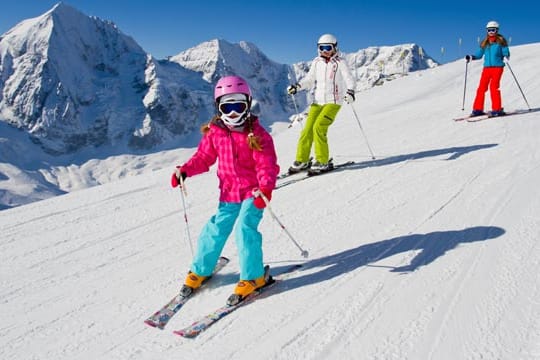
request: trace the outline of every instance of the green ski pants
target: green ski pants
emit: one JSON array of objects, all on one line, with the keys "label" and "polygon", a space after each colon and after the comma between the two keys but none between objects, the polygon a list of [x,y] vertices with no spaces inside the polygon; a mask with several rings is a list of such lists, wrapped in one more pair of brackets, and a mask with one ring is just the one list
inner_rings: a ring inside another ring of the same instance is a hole
[{"label": "green ski pants", "polygon": [[329,126],[333,123],[341,106],[336,104],[327,104],[323,105],[313,104],[310,107],[306,122],[300,136],[297,147],[296,161],[303,162],[309,161],[312,146],[314,142],[315,160],[322,164],[328,163],[329,159],[329,151],[327,135]]}]

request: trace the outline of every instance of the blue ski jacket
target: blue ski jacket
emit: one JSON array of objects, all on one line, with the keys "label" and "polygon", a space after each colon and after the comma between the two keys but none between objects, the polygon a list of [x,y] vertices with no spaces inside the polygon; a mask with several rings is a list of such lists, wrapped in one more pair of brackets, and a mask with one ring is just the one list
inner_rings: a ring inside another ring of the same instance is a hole
[{"label": "blue ski jacket", "polygon": [[473,60],[482,59],[480,58],[484,57],[484,67],[505,67],[504,57],[509,58],[510,54],[508,46],[504,46],[496,42],[487,44],[484,48],[480,47],[473,56]]}]

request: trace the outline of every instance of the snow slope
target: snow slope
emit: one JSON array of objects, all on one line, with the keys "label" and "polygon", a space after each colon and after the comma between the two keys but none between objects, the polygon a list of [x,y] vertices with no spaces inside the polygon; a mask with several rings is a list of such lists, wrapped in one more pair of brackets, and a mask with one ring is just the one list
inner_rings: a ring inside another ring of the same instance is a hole
[{"label": "snow slope", "polygon": [[[276,271],[290,263],[304,263],[304,270],[279,286],[280,292],[264,298],[226,317],[195,340],[182,339],[170,333],[225,302],[237,281],[238,263],[232,238],[223,251],[232,261],[202,295],[189,302],[163,332],[143,325],[143,320],[176,293],[192,258],[186,238],[182,206],[178,192],[168,186],[171,168],[187,159],[193,149],[181,149],[157,154],[171,160],[166,168],[0,212],[0,257],[1,291],[0,359],[253,359],[540,359],[540,218],[540,151],[537,146],[540,129],[540,111],[475,123],[453,122],[451,118],[460,114],[465,64],[460,61],[407,76],[362,93],[354,105],[377,160],[372,160],[350,106],[344,106],[329,134],[335,162],[354,160],[360,163],[350,168],[281,187],[274,194],[272,208],[298,242],[311,253],[307,261],[267,213],[261,226],[265,239],[265,259]],[[187,180],[189,225],[193,239],[217,206],[217,181],[213,172]],[[511,65],[534,111],[539,109],[540,85],[536,63],[540,55],[540,43],[512,48]],[[277,123],[273,129],[282,168],[292,163],[299,128]],[[502,80],[503,101],[508,110],[527,107],[508,69]],[[465,112],[469,111],[481,68],[480,61],[470,64]]]}]

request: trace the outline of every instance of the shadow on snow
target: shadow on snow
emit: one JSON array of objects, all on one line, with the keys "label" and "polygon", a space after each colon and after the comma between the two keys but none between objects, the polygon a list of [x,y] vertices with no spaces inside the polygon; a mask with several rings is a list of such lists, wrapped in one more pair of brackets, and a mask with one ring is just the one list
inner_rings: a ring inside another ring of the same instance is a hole
[{"label": "shadow on snow", "polygon": [[392,156],[374,160],[359,162],[342,169],[336,169],[335,171],[355,169],[359,169],[369,167],[383,166],[411,160],[416,160],[448,154],[451,155],[445,160],[454,160],[468,153],[475,151],[491,148],[496,146],[499,144],[484,144],[480,145],[476,145],[460,147],[454,147],[439,149],[422,151],[416,153]]},{"label": "shadow on snow", "polygon": [[[476,145],[461,147],[454,147],[439,149],[423,151],[416,153],[392,156],[373,160],[359,162],[339,168],[335,169],[328,173],[335,173],[343,171],[347,171],[380,166],[385,166],[407,161],[423,159],[448,154],[450,156],[444,160],[454,160],[468,153],[475,151],[491,148],[496,146],[499,144],[484,144],[482,145]],[[282,181],[278,181],[276,188],[277,190],[309,178],[310,177],[303,177],[301,178],[289,179],[287,178]]]},{"label": "shadow on snow", "polygon": [[[320,283],[342,275],[394,255],[411,251],[419,251],[408,264],[397,267],[390,267],[382,266],[392,272],[406,273],[414,271],[433,262],[447,252],[462,244],[483,241],[499,237],[506,232],[503,228],[491,226],[478,226],[460,230],[440,231],[423,234],[411,234],[360,246],[331,255],[308,261],[303,266],[303,271],[309,270],[310,273],[284,281],[282,291],[285,291],[308,285]],[[316,271],[317,267],[321,270]]]}]

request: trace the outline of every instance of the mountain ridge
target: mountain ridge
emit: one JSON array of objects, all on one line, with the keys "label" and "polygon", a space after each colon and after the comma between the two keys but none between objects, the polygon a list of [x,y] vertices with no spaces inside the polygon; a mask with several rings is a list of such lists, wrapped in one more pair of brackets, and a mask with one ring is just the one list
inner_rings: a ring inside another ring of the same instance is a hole
[{"label": "mountain ridge", "polygon": [[[244,41],[234,44],[222,39],[210,40],[167,59],[156,59],[141,48],[134,39],[124,33],[112,22],[85,15],[69,5],[59,3],[42,15],[19,23],[0,37],[0,124],[19,129],[26,137],[0,137],[0,162],[6,165],[0,187],[11,200],[2,202],[7,208],[25,203],[24,196],[18,196],[6,182],[20,174],[35,179],[35,188],[52,187],[61,192],[70,191],[54,169],[75,165],[80,168],[89,161],[125,154],[142,155],[173,148],[193,146],[196,142],[199,126],[214,114],[213,83],[221,76],[233,73],[245,77],[252,89],[262,124],[269,129],[279,122],[287,122],[295,111],[295,106],[284,90],[287,85],[306,74],[310,62],[289,65],[273,62],[254,44]],[[351,54],[343,54],[357,75],[358,92],[405,74],[410,70],[436,66],[428,57],[417,66],[404,61],[410,57],[418,57],[419,47],[413,44],[371,50],[371,57],[364,54],[364,50]],[[398,68],[403,73],[386,75],[376,62],[384,61],[385,53],[393,63],[406,64]],[[311,102],[311,94],[303,92],[296,95],[296,102],[300,112]],[[15,149],[27,153],[23,158],[9,156]],[[90,178],[84,183],[95,184],[101,182]],[[395,53],[408,55],[401,58]],[[33,193],[27,188],[23,193]]]}]

